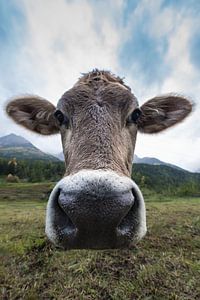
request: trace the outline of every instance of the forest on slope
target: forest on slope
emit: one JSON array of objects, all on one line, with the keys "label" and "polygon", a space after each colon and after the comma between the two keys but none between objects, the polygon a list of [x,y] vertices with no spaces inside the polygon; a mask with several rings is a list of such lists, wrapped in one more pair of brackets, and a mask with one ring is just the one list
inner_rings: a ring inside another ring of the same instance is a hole
[{"label": "forest on slope", "polygon": [[[142,188],[146,188],[150,190],[154,191],[158,193],[163,193],[171,195],[185,195],[200,196],[200,173],[192,173],[184,170],[180,170],[167,166],[161,165],[135,164],[133,165],[132,176],[133,180]],[[0,158],[0,175],[1,179],[5,181],[7,179],[8,173],[18,177],[19,181],[24,182],[30,182],[57,181],[63,176],[65,169],[64,163],[60,161],[44,161],[40,160],[36,161],[26,160],[9,160],[4,158]]]}]

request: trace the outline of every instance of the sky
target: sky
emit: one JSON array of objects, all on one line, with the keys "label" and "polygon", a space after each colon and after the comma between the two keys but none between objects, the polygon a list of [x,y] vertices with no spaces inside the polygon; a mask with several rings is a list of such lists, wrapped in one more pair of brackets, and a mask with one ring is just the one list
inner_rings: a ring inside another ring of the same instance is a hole
[{"label": "sky", "polygon": [[17,125],[5,115],[4,108],[9,98],[23,94],[35,94],[47,99],[56,105],[57,101],[64,92],[73,86],[82,73],[90,71],[95,68],[110,70],[117,75],[125,78],[125,83],[129,85],[141,104],[155,96],[171,92],[177,93],[191,99],[195,104],[195,110],[184,122],[162,133],[154,135],[139,134],[137,139],[136,154],[140,157],[154,157],[192,171],[200,169],[200,1],[196,0],[85,0],[8,0],[0,0],[0,136],[12,133],[24,136],[43,151],[50,153],[58,153],[62,151],[59,135],[44,137],[31,132]]}]

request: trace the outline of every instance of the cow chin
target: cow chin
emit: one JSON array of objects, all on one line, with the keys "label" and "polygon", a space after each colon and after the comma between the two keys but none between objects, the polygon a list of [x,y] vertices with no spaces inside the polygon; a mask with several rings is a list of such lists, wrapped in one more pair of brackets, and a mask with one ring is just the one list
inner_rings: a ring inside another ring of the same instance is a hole
[{"label": "cow chin", "polygon": [[47,205],[46,222],[46,234],[50,241],[54,243],[55,245],[64,249],[102,249],[125,248],[130,248],[144,236],[146,232],[146,215],[145,206],[142,194],[135,182],[126,176],[121,176],[110,170],[82,170],[75,174],[64,177],[54,188],[51,194]]}]

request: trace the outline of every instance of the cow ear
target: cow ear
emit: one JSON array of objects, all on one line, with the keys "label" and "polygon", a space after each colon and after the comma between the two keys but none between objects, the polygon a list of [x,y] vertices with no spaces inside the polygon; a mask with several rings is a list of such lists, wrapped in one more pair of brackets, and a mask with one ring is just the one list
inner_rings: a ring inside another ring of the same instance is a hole
[{"label": "cow ear", "polygon": [[56,109],[54,105],[48,101],[37,96],[31,95],[19,97],[13,99],[7,104],[6,109],[7,114],[18,124],[19,124],[30,130],[41,134],[46,135],[54,134],[59,132],[59,127],[55,118],[54,113]]},{"label": "cow ear", "polygon": [[146,133],[157,133],[182,121],[192,110],[192,103],[188,100],[186,98],[174,95],[162,95],[164,96],[159,96],[152,99],[148,101],[141,106],[141,115],[137,122],[139,131]]}]

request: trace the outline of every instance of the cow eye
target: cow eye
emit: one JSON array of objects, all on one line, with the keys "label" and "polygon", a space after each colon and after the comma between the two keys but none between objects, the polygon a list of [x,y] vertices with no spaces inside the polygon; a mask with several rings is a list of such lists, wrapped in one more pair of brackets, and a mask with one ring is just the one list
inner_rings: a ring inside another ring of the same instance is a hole
[{"label": "cow eye", "polygon": [[133,124],[131,123],[137,124],[137,122],[142,113],[140,109],[138,108],[134,110],[129,116],[127,120],[127,124]]},{"label": "cow eye", "polygon": [[54,114],[55,117],[59,123],[60,127],[62,125],[66,125],[68,128],[69,122],[69,121],[67,117],[59,110],[56,110]]}]

